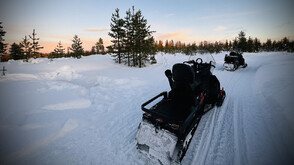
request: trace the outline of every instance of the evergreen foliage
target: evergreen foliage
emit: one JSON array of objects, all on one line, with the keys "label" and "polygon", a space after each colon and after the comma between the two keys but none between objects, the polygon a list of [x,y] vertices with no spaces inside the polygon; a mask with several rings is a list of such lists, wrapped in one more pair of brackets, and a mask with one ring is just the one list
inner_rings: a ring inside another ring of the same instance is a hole
[{"label": "evergreen foliage", "polygon": [[55,54],[59,56],[60,57],[64,56],[64,50],[65,50],[62,45],[61,41],[59,41],[57,46],[54,50]]},{"label": "evergreen foliage", "polygon": [[[100,37],[98,43],[97,41],[94,47],[93,46],[91,51],[95,53],[92,54],[104,54],[105,53],[105,49],[103,43],[103,39],[101,38]],[[95,50],[96,48],[96,52]]]},{"label": "evergreen foliage", "polygon": [[254,52],[258,52],[259,51],[261,47],[261,43],[259,39],[257,38],[255,38],[253,42],[254,50]]},{"label": "evergreen foliage", "polygon": [[141,67],[145,66],[146,62],[151,62],[156,63],[152,56],[156,53],[156,49],[154,43],[154,39],[152,36],[153,31],[150,30],[150,26],[147,25],[147,19],[144,18],[141,11],[135,11],[134,7],[132,7],[132,13],[130,9],[126,12],[126,16],[124,19],[120,18],[119,13],[119,9],[116,9],[114,14],[112,14],[111,25],[111,31],[108,35],[114,39],[110,41],[114,44],[110,46],[109,45],[108,50],[115,55],[112,55],[115,57],[115,61],[119,63],[124,63],[130,66],[136,66]]},{"label": "evergreen foliage", "polygon": [[6,33],[3,29],[2,22],[0,22],[0,62],[1,60],[2,55],[4,55],[6,51],[7,44],[4,43],[5,39],[2,37],[4,37]]},{"label": "evergreen foliage", "polygon": [[96,54],[96,46],[92,46],[91,50],[91,54]]},{"label": "evergreen foliage", "polygon": [[32,54],[35,59],[37,56],[37,54],[40,54],[40,52],[37,52],[41,49],[42,49],[44,48],[40,46],[38,40],[41,38],[36,38],[37,33],[36,35],[35,30],[34,28],[33,30],[32,37],[30,34],[29,36],[32,41]]},{"label": "evergreen foliage", "polygon": [[48,57],[50,59],[51,59],[52,62],[53,58],[60,58],[65,56],[64,50],[65,52],[65,50],[62,45],[61,41],[59,41],[56,47],[53,52],[50,53]]},{"label": "evergreen foliage", "polygon": [[252,38],[250,37],[249,36],[247,43],[247,51],[250,52],[254,52],[254,42]]},{"label": "evergreen foliage", "polygon": [[189,44],[182,43],[179,41],[174,42],[173,40],[166,40],[164,44],[162,40],[155,41],[155,48],[156,52],[161,52],[173,54],[178,53],[183,53],[187,55],[192,55],[198,53],[202,54],[203,53],[218,53],[222,51],[243,51],[248,52],[271,51],[283,51],[294,52],[294,40],[290,41],[289,38],[285,37],[279,41],[268,39],[265,43],[261,43],[258,38],[253,38],[249,36],[248,39],[245,36],[245,34],[242,30],[235,39],[230,41],[226,40],[225,43],[216,41],[213,43],[206,41],[201,41],[197,46],[195,42],[193,44],[187,43]]},{"label": "evergreen foliage", "polygon": [[271,39],[267,39],[266,44],[265,42],[263,46],[266,51],[272,51],[272,40]]},{"label": "evergreen foliage", "polygon": [[114,60],[120,64],[122,61],[123,45],[123,40],[125,35],[125,31],[123,27],[124,25],[124,21],[121,17],[120,19],[119,10],[118,7],[112,15],[110,27],[111,32],[108,33],[110,37],[111,37],[114,39],[110,41],[114,44],[110,48],[114,54],[113,56],[117,59]]},{"label": "evergreen foliage", "polygon": [[242,52],[247,52],[247,40],[245,36],[246,36],[245,32],[241,31],[239,34],[237,43],[237,47],[236,48]]},{"label": "evergreen foliage", "polygon": [[82,43],[80,39],[76,34],[73,38],[72,42],[73,42],[71,46],[70,50],[74,52],[72,54],[74,58],[81,58],[82,54],[83,56],[84,50],[82,46]]},{"label": "evergreen foliage", "polygon": [[28,39],[26,35],[23,39],[23,40],[20,44],[20,45],[23,50],[23,58],[24,58],[27,63],[29,61],[27,60],[31,57],[32,53],[32,44],[29,40],[29,37]]},{"label": "evergreen foliage", "polygon": [[10,48],[9,51],[10,54],[9,55],[15,60],[23,59],[23,51],[20,44],[13,43]]}]

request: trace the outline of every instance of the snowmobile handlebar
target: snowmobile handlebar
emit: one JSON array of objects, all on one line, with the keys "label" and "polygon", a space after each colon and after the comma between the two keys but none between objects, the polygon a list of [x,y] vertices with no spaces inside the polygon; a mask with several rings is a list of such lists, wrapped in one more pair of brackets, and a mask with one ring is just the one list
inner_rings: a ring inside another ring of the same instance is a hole
[{"label": "snowmobile handlebar", "polygon": [[195,60],[184,61],[183,63],[194,64],[192,65],[198,64],[202,64],[203,62],[204,61],[200,58],[198,58]]},{"label": "snowmobile handlebar", "polygon": [[208,63],[203,63],[203,60],[200,58],[195,59],[197,60],[191,60],[182,62],[185,64],[185,63],[192,64],[195,66],[195,65],[200,64],[209,64],[213,67],[215,68],[215,64],[214,66],[211,61]]},{"label": "snowmobile handlebar", "polygon": [[182,63],[186,64],[185,63],[191,64],[195,64],[195,61],[194,60],[190,60],[189,61],[185,61]]}]

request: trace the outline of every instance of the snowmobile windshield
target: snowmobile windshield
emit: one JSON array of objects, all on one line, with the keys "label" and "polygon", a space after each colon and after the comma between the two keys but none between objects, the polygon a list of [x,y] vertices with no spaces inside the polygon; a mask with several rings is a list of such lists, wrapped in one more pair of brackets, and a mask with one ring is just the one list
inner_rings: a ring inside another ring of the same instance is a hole
[{"label": "snowmobile windshield", "polygon": [[210,54],[206,53],[204,54],[197,54],[193,56],[191,56],[190,55],[189,60],[193,60],[197,63],[207,64],[211,64],[211,68],[210,69],[211,73],[213,73],[213,71],[216,65],[216,63],[213,56]]}]

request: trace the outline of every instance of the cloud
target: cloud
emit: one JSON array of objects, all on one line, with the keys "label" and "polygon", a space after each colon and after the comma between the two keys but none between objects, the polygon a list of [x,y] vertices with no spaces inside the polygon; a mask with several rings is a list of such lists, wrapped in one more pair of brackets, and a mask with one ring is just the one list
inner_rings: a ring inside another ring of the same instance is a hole
[{"label": "cloud", "polygon": [[189,38],[189,33],[192,31],[188,29],[185,30],[179,31],[170,32],[168,33],[161,33],[156,35],[156,39],[157,38],[160,40],[186,40]]},{"label": "cloud", "polygon": [[85,30],[88,31],[93,32],[102,31],[107,31],[110,29],[108,28],[89,28]]},{"label": "cloud", "polygon": [[175,15],[176,14],[171,13],[170,14],[166,14],[165,17],[171,17]]},{"label": "cloud", "polygon": [[215,28],[214,31],[223,31],[227,29],[227,27],[223,26],[219,26]]},{"label": "cloud", "polygon": [[184,30],[180,30],[167,33],[156,33],[155,36],[156,40],[162,40],[160,41],[170,40],[179,41],[188,43],[204,41],[211,41],[220,40],[214,36],[212,37],[205,36],[197,34],[193,34],[193,31],[195,31],[195,29],[182,29]]},{"label": "cloud", "polygon": [[257,14],[264,12],[265,11],[259,10],[261,11],[249,11],[245,12],[231,13],[220,14],[216,15],[205,16],[198,18],[201,20],[219,19],[228,18],[236,17],[247,16]]}]

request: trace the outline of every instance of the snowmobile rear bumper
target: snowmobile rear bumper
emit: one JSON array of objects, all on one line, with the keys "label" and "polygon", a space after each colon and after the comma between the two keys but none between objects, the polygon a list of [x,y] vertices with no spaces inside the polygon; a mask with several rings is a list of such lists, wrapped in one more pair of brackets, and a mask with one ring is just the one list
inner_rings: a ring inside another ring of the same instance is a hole
[{"label": "snowmobile rear bumper", "polygon": [[137,149],[141,152],[148,156],[149,158],[154,159],[160,161],[161,164],[170,164],[178,141],[178,137],[175,134],[168,131],[164,129],[159,129],[157,128],[151,123],[145,119],[143,119],[139,126],[139,128],[136,136],[137,144]]}]

